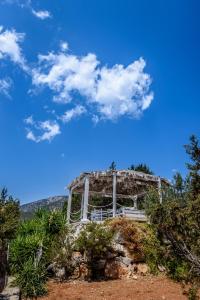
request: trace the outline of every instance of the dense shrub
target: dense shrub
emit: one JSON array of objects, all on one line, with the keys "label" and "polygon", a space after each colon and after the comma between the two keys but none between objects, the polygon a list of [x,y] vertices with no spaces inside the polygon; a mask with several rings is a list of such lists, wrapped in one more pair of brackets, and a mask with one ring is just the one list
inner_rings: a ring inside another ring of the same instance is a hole
[{"label": "dense shrub", "polygon": [[96,263],[99,259],[104,258],[106,257],[107,253],[111,247],[112,242],[113,238],[113,233],[109,228],[104,226],[103,224],[99,224],[92,222],[87,224],[86,224],[84,228],[80,233],[78,237],[75,242],[75,248],[82,253],[87,263],[90,273],[89,277],[93,278],[95,275],[95,267]]},{"label": "dense shrub", "polygon": [[47,280],[47,275],[45,270],[45,266],[41,264],[36,265],[32,258],[29,258],[23,265],[21,271],[19,271],[16,275],[16,281],[19,287],[23,293],[23,295],[27,300],[27,298],[31,299],[35,299],[39,296],[45,295],[46,291],[45,284]]},{"label": "dense shrub", "polygon": [[189,173],[183,181],[180,174],[175,176],[174,185],[163,192],[163,200],[161,204],[159,201],[157,191],[150,191],[146,199],[146,210],[152,227],[155,231],[158,238],[163,248],[163,256],[162,261],[171,277],[177,280],[182,280],[186,281],[198,282],[200,274],[200,148],[199,143],[196,137],[192,136],[190,140],[190,145],[185,146],[186,150],[189,155],[191,160],[189,164],[187,164]]},{"label": "dense shrub", "polygon": [[[55,211],[49,212],[42,210],[36,212],[34,219],[24,221],[21,223],[18,229],[16,238],[12,242],[10,246],[10,261],[11,269],[16,278],[16,282],[21,288],[23,295],[27,297],[34,297],[42,295],[45,291],[45,284],[47,277],[46,269],[50,263],[59,261],[59,263],[65,259],[66,259],[65,264],[70,254],[69,248],[66,237],[69,231],[66,222],[65,215],[60,211]],[[63,256],[61,260],[61,255]]]}]

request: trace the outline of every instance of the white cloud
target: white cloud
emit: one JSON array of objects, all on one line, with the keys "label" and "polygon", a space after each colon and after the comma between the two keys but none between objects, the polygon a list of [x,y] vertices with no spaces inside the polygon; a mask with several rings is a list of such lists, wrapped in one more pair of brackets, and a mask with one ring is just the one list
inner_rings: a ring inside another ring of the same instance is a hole
[{"label": "white cloud", "polygon": [[63,52],[67,51],[69,49],[68,44],[67,42],[63,42],[63,40],[60,44],[60,47]]},{"label": "white cloud", "polygon": [[13,62],[18,64],[25,70],[27,70],[27,66],[26,66],[24,57],[20,46],[20,42],[22,42],[24,38],[24,33],[17,33],[14,29],[10,30],[4,30],[3,32],[3,27],[0,27],[0,59],[4,58],[5,57],[9,57]]},{"label": "white cloud", "polygon": [[[99,62],[97,60],[95,54],[89,54],[85,56],[80,58],[76,56],[63,53],[60,53],[57,55],[53,53],[49,53],[48,55],[39,55],[40,68],[33,70],[33,84],[38,85],[47,85],[51,89],[57,93],[53,99],[55,102],[66,103],[70,102],[72,100],[71,93],[73,91],[77,91],[83,96],[91,98],[95,96],[95,81],[97,74],[96,68]],[[47,74],[42,71],[47,69],[48,69]]]},{"label": "white cloud", "polygon": [[116,119],[121,116],[126,115],[136,117],[142,113],[150,104],[153,99],[153,95],[148,92],[151,81],[150,76],[144,72],[145,62],[142,58],[125,67],[122,65],[115,65],[111,68],[103,67],[100,71],[100,77],[97,83],[96,95],[94,99],[90,100],[98,104],[98,109],[103,118],[112,119]]},{"label": "white cloud", "polygon": [[[150,91],[151,79],[150,75],[144,72],[146,63],[142,57],[127,66],[115,64],[113,67],[101,66],[95,55],[90,53],[84,56],[80,57],[64,52],[55,53],[51,52],[48,55],[38,55],[39,63],[38,68],[33,70],[33,84],[36,86],[48,86],[54,93],[53,102],[66,103],[72,102],[77,92],[81,98],[80,103],[87,107],[87,111],[95,117],[94,121],[105,119],[115,120],[122,116],[129,116],[137,119],[150,105],[153,99],[153,93]],[[68,49],[68,45],[66,45],[66,50]]]},{"label": "white cloud", "polygon": [[1,3],[2,1],[2,4],[14,4],[18,6],[23,9],[27,9],[36,17],[42,20],[44,20],[48,18],[51,18],[52,16],[50,12],[46,10],[37,10],[33,9],[32,5],[32,1],[30,0],[0,0]]},{"label": "white cloud", "polygon": [[33,9],[31,10],[33,15],[42,20],[44,20],[48,18],[51,18],[51,15],[49,11],[45,10],[41,10],[37,11]]},{"label": "white cloud", "polygon": [[[45,120],[47,121],[40,122],[42,121],[36,122],[34,121],[32,117],[33,116],[31,116],[24,120],[24,122],[30,127],[26,128],[27,132],[27,136],[26,134],[27,139],[31,140],[37,143],[47,140],[48,142],[52,141],[55,136],[61,133],[59,124],[55,121]],[[34,131],[38,133],[37,134],[35,133],[34,132]]]},{"label": "white cloud", "polygon": [[65,123],[70,122],[72,119],[77,117],[81,115],[86,112],[86,111],[85,107],[81,106],[82,105],[77,105],[76,107],[69,110],[64,113],[60,118],[64,124]]},{"label": "white cloud", "polygon": [[12,84],[12,80],[9,78],[3,78],[5,79],[0,79],[0,93],[9,98],[10,98],[9,90],[10,90]]}]

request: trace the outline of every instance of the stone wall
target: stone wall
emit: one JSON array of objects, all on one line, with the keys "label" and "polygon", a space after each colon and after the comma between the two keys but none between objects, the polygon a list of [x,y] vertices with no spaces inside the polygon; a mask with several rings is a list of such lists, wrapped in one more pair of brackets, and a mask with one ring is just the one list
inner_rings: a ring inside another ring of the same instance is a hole
[{"label": "stone wall", "polygon": [[[133,249],[131,252],[127,245],[127,244],[119,230],[115,235],[111,250],[106,253],[106,257],[95,262],[94,270],[96,270],[95,279],[109,279],[130,278],[137,279],[138,276],[144,276],[149,273],[149,268],[145,262],[144,255],[139,252],[139,253]],[[72,257],[72,266],[73,272],[68,278],[72,280],[86,280],[90,278],[89,269],[88,271],[87,263],[81,253],[77,251],[74,251]],[[57,279],[61,281],[66,278],[65,268],[59,268],[56,264],[52,264],[49,269],[54,275]],[[76,228],[74,235],[76,237],[79,235],[84,226],[83,224],[79,224]]]}]

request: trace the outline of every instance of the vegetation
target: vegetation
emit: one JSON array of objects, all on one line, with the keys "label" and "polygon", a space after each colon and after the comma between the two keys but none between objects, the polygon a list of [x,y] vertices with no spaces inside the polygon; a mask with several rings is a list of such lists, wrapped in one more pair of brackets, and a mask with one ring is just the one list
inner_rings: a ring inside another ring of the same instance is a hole
[{"label": "vegetation", "polygon": [[109,170],[113,171],[116,170],[116,163],[113,161],[109,167]]},{"label": "vegetation", "polygon": [[[159,203],[157,192],[151,190],[148,195],[146,201],[146,211],[149,216],[152,228],[156,233],[162,248],[163,253],[161,262],[165,267],[169,275],[174,279],[188,281],[197,283],[200,272],[200,191],[199,187],[200,183],[200,150],[199,143],[196,137],[192,136],[190,139],[190,144],[185,146],[187,152],[190,156],[191,162],[187,165],[189,173],[184,181],[179,173],[177,173],[174,178],[174,188],[169,189],[163,193],[163,204]],[[193,295],[195,289],[192,289],[190,294]]]},{"label": "vegetation", "polygon": [[0,278],[4,280],[1,280],[0,291],[1,291],[4,286],[6,278],[6,275],[8,271],[8,264],[7,260],[8,246],[9,242],[14,238],[19,222],[19,201],[15,199],[14,200],[12,196],[9,196],[6,188],[3,188],[0,194]]},{"label": "vegetation", "polygon": [[115,218],[117,219],[112,219],[107,221],[107,223],[113,232],[117,234],[121,233],[120,234],[123,239],[123,242],[130,255],[135,262],[145,262],[149,265],[150,271],[154,274],[158,272],[158,268],[160,264],[161,256],[162,258],[161,246],[151,226],[145,223],[139,223],[129,219],[119,218]]},{"label": "vegetation", "polygon": [[3,188],[0,194],[0,244],[1,244],[12,239],[15,235],[15,233],[19,223],[19,214],[20,216],[19,209],[19,201],[11,196],[9,196],[6,188]]},{"label": "vegetation", "polygon": [[75,243],[75,248],[80,251],[83,255],[87,264],[89,271],[88,277],[91,278],[95,278],[96,272],[97,274],[96,266],[96,262],[106,257],[107,253],[111,248],[112,241],[113,237],[113,233],[109,228],[104,226],[104,225],[91,222],[92,223],[88,223],[85,227],[80,233]]},{"label": "vegetation", "polygon": [[142,163],[137,165],[132,165],[127,169],[132,170],[136,171],[141,172],[152,175],[154,174],[152,170],[145,164]]},{"label": "vegetation", "polygon": [[69,232],[66,222],[65,215],[60,211],[56,211],[49,212],[41,209],[36,212],[34,219],[21,222],[17,231],[17,235],[10,245],[10,262],[12,273],[16,275],[16,281],[21,290],[24,297],[31,298],[43,295],[45,292],[45,283],[47,279],[47,271],[46,273],[47,266],[53,262],[57,262],[61,265],[63,261],[62,258],[63,253],[65,257],[65,265],[71,253],[68,241],[65,238]]}]

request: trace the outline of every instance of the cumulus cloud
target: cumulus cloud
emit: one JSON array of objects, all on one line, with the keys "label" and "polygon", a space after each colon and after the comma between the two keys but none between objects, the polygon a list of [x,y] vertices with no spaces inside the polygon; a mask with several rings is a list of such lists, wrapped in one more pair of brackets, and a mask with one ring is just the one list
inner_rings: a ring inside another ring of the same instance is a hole
[{"label": "cumulus cloud", "polygon": [[23,54],[20,46],[20,42],[22,42],[24,38],[24,33],[17,33],[14,29],[10,30],[3,30],[3,28],[4,27],[0,26],[0,59],[7,57],[9,57],[13,62],[18,64],[25,70],[27,70],[27,68]]},{"label": "cumulus cloud", "polygon": [[49,11],[45,10],[39,10],[37,11],[33,9],[31,10],[33,15],[42,20],[44,20],[48,18],[51,18],[51,15]]},{"label": "cumulus cloud", "polygon": [[82,105],[77,105],[76,107],[69,110],[64,113],[60,118],[64,124],[65,123],[70,122],[72,119],[77,117],[85,113],[86,111],[85,107],[81,106]]},{"label": "cumulus cloud", "polygon": [[12,80],[9,78],[2,78],[4,79],[0,79],[0,93],[9,98],[10,98],[9,90],[10,90],[12,84]]},{"label": "cumulus cloud", "polygon": [[99,78],[97,82],[96,93],[95,98],[90,100],[97,103],[99,111],[104,118],[115,119],[121,116],[125,115],[129,115],[133,117],[136,117],[141,114],[143,110],[147,109],[153,99],[153,94],[149,93],[149,89],[151,81],[150,76],[144,72],[145,63],[144,59],[141,58],[126,67],[122,65],[115,65],[111,68],[103,67],[100,71]]},{"label": "cumulus cloud", "polygon": [[[30,69],[23,55],[20,45],[24,38],[24,34],[16,32],[14,29],[10,30],[5,30],[0,25],[0,59],[7,58],[17,64],[27,73],[32,76],[32,83],[35,88],[46,87],[53,92],[52,98],[53,102],[64,104],[70,104],[74,107],[66,111],[55,121],[35,122],[31,116],[24,121],[27,125],[27,138],[38,143],[45,140],[51,141],[56,135],[60,134],[60,128],[58,122],[68,123],[73,119],[84,114],[89,115],[95,124],[102,120],[116,120],[121,117],[126,116],[133,118],[138,118],[151,104],[154,96],[150,89],[152,80],[149,74],[145,72],[146,63],[144,59],[140,58],[126,66],[121,64],[116,64],[109,67],[100,63],[95,54],[89,53],[83,56],[79,56],[72,54],[69,50],[68,43],[63,40],[60,44],[60,50],[57,52],[50,52],[45,55],[41,54],[38,55],[38,61],[35,65],[35,69]],[[12,82],[5,79],[0,79],[0,92],[9,97],[9,89]],[[57,115],[56,110],[53,109],[54,115]]]},{"label": "cumulus cloud", "polygon": [[24,120],[24,121],[29,127],[26,128],[27,132],[27,136],[26,134],[27,139],[31,140],[37,143],[41,142],[46,140],[50,142],[51,141],[55,138],[55,136],[61,133],[59,124],[55,121],[45,120],[47,121],[40,121],[38,122],[34,121],[32,116],[29,117]]},{"label": "cumulus cloud", "polygon": [[[86,97],[91,98],[95,96],[95,81],[97,76],[97,72],[96,68],[99,63],[96,58],[95,54],[89,54],[81,58],[74,55],[69,55],[66,53],[59,53],[58,55],[53,53],[49,53],[48,55],[39,55],[40,68],[33,70],[33,84],[38,86],[45,85],[49,86],[50,89],[57,92],[53,99],[56,102],[67,103],[72,100],[71,93],[73,91],[78,91],[81,95]],[[47,74],[42,72],[47,69]]]},{"label": "cumulus cloud", "polygon": [[[58,53],[51,52],[46,55],[38,55],[39,66],[33,70],[33,84],[36,86],[46,86],[54,92],[53,101],[61,103],[68,103],[73,101],[77,92],[81,99],[81,103],[87,106],[87,110],[93,114],[93,119],[97,120],[106,119],[114,120],[122,116],[126,115],[137,119],[150,105],[153,99],[153,94],[150,90],[151,80],[151,76],[143,71],[146,65],[145,59],[141,58],[133,62],[127,66],[117,64],[111,67],[101,66],[95,55],[90,53],[81,57],[62,51]],[[67,43],[65,51],[69,48]]]}]

